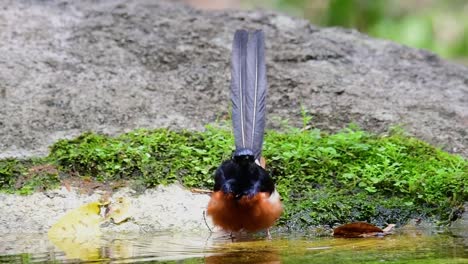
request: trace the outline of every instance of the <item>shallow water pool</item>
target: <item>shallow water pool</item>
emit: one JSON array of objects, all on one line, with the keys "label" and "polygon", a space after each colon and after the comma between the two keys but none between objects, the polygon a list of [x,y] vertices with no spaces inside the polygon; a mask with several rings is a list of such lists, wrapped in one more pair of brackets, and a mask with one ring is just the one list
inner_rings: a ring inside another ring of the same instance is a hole
[{"label": "shallow water pool", "polygon": [[468,263],[468,237],[459,236],[460,232],[417,230],[408,229],[383,238],[347,239],[308,237],[296,234],[273,234],[273,240],[264,240],[262,234],[252,237],[244,236],[233,240],[227,235],[215,233],[211,234],[177,233],[157,233],[141,235],[124,234],[112,235],[107,234],[100,237],[74,238],[70,239],[62,238],[51,242],[45,235],[7,234],[0,238],[0,263],[8,262],[25,263],[36,262],[75,263],[80,261],[91,262],[132,263],[138,262],[167,263]]}]

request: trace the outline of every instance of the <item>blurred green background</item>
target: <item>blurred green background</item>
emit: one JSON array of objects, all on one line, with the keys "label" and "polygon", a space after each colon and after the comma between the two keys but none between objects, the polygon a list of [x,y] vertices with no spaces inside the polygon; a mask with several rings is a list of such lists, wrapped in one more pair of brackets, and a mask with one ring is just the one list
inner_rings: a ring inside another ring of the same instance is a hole
[{"label": "blurred green background", "polygon": [[468,0],[355,0],[264,0],[262,1],[241,1],[242,6],[248,8],[259,7],[273,9],[310,20],[312,23],[323,26],[339,26],[356,29],[374,37],[387,39],[413,47],[430,50],[444,57],[468,64]]}]

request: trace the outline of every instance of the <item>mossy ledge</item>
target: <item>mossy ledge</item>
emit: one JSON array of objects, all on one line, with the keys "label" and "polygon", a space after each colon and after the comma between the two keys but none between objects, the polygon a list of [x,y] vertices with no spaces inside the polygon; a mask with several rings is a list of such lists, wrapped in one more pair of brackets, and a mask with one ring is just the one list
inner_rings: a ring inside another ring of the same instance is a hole
[{"label": "mossy ledge", "polygon": [[[284,132],[269,130],[266,134],[263,154],[267,161],[267,168],[274,178],[284,203],[285,211],[278,225],[292,229],[300,229],[308,226],[331,225],[353,221],[366,221],[381,225],[388,223],[402,224],[411,218],[422,218],[444,224],[454,220],[462,213],[463,205],[468,199],[468,161],[461,157],[447,153],[422,141],[405,135],[402,131],[397,129],[381,135],[374,135],[351,126],[335,134],[329,134],[316,130],[289,128]],[[61,181],[74,180],[93,180],[103,182],[112,182],[123,180],[133,186],[149,188],[161,184],[181,182],[185,187],[212,188],[214,171],[223,160],[228,158],[233,150],[233,139],[229,128],[209,125],[204,132],[140,129],[115,137],[88,132],[69,140],[60,140],[50,147],[50,154],[46,157],[26,160],[8,159],[0,160],[0,191],[24,194],[57,187]]]}]

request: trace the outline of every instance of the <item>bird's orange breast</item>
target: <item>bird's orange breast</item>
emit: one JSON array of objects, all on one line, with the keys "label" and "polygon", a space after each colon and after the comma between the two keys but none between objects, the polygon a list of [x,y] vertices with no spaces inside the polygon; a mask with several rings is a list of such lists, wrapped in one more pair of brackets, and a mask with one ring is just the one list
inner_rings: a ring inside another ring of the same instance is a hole
[{"label": "bird's orange breast", "polygon": [[231,231],[236,232],[241,230],[245,230],[251,232],[257,231],[271,227],[280,216],[283,210],[279,195],[275,190],[271,195],[266,192],[257,193],[254,197],[250,198],[244,196],[240,199],[235,199],[232,194],[226,194],[221,191],[217,191],[212,194],[210,201],[208,205],[207,214],[212,217],[213,223],[227,231]]}]

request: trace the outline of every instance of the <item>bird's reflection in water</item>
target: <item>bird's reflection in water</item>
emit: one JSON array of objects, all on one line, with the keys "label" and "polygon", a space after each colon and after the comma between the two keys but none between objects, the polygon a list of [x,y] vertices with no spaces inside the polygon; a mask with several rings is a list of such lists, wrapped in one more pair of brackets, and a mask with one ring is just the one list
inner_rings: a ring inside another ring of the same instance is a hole
[{"label": "bird's reflection in water", "polygon": [[274,241],[269,241],[264,238],[266,234],[259,233],[257,237],[250,234],[242,233],[237,233],[230,235],[225,235],[224,237],[220,237],[213,239],[217,242],[212,247],[216,250],[211,250],[209,255],[204,258],[205,262],[209,264],[211,263],[215,264],[220,263],[263,263],[268,264],[281,263],[279,251],[278,247],[274,245]]},{"label": "bird's reflection in water", "polygon": [[261,251],[257,250],[255,251],[245,251],[225,253],[219,255],[215,255],[211,256],[205,258],[205,263],[210,264],[239,263],[255,263],[274,264],[281,263],[280,258],[278,252],[271,250],[265,250]]}]

